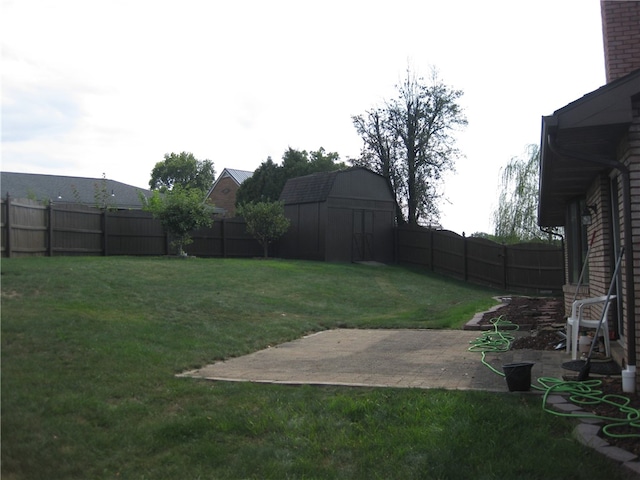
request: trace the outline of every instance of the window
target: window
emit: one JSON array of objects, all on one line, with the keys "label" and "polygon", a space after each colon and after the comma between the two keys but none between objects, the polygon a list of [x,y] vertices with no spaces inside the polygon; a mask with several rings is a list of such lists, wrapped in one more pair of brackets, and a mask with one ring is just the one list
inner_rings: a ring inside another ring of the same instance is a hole
[{"label": "window", "polygon": [[[568,208],[568,219],[566,227],[566,236],[568,255],[568,279],[570,284],[577,284],[579,279],[582,268],[585,261],[588,247],[587,236],[587,227],[582,225],[581,214],[585,208],[586,202],[584,198],[569,203]],[[587,265],[582,280],[583,285],[588,284],[589,273]]]}]

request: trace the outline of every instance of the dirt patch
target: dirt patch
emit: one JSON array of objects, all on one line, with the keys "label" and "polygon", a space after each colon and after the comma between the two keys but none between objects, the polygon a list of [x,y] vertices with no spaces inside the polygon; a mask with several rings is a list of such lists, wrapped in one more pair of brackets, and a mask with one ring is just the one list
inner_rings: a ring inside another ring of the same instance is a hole
[{"label": "dirt patch", "polygon": [[503,304],[495,311],[485,313],[479,323],[481,325],[490,325],[492,320],[496,318],[501,317],[505,320],[518,325],[522,329],[531,329],[556,325],[560,327],[564,325],[565,321],[564,311],[562,300],[557,298],[531,297],[502,297]]},{"label": "dirt patch", "polygon": [[16,298],[21,296],[21,294],[14,290],[11,290],[7,292],[3,291],[1,292],[1,296],[4,298],[9,298],[11,299]]},{"label": "dirt patch", "polygon": [[[511,349],[556,350],[563,340],[566,321],[563,304],[560,299],[549,298],[513,297],[503,299],[504,303],[497,311],[485,313],[479,324],[484,327],[491,326],[493,321],[499,317],[519,326],[519,331],[527,332],[512,342]],[[580,406],[586,411],[601,417],[625,419],[627,415],[619,406],[628,400],[628,404],[624,408],[640,409],[640,396],[637,392],[632,394],[622,392],[621,376],[591,376],[592,379],[598,379],[602,381],[601,390],[605,399],[614,403],[602,402],[592,405]],[[601,430],[600,436],[610,444],[616,446],[636,455],[640,456],[640,438],[616,438],[604,435]],[[624,426],[611,431],[617,435],[630,434],[640,434],[637,427]],[[567,371],[567,379],[577,377],[578,372]],[[611,420],[605,423],[616,423]]]},{"label": "dirt patch", "polygon": [[520,331],[528,331],[529,335],[524,335],[514,341],[511,348],[515,349],[553,350],[564,338],[560,332],[564,332],[565,324],[564,307],[561,299],[554,298],[518,297],[503,298],[504,305],[494,312],[485,313],[479,324],[483,326],[491,326],[497,317],[519,326]]}]

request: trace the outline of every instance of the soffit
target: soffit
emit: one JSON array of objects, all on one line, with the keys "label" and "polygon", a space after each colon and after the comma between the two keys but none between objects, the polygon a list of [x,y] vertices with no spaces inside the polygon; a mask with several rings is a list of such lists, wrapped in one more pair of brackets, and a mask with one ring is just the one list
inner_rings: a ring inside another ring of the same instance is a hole
[{"label": "soffit", "polygon": [[540,196],[538,222],[541,226],[560,226],[565,224],[566,203],[577,197],[584,196],[588,188],[596,177],[611,170],[616,157],[617,145],[628,130],[633,117],[632,98],[640,93],[640,69],[573,102],[542,119],[541,157],[540,166]]}]

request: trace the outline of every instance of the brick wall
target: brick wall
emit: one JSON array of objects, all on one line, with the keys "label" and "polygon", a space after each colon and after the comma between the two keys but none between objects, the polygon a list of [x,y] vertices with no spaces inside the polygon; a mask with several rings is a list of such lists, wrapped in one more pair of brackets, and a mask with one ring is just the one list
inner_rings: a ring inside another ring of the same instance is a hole
[{"label": "brick wall", "polygon": [[603,31],[603,37],[606,77],[607,83],[615,80],[640,68],[640,0],[601,0],[601,8]]},{"label": "brick wall", "polygon": [[[640,100],[635,100],[633,104],[633,119],[626,142],[622,146],[624,150],[621,160],[630,170],[631,195],[631,208],[632,224],[631,228],[622,227],[621,233],[623,241],[626,234],[631,234],[633,248],[634,278],[633,287],[635,294],[635,312],[625,312],[625,316],[631,314],[636,320],[636,356],[640,360],[640,325],[638,321],[640,317],[640,243],[638,239],[640,235]],[[626,279],[626,266],[623,261],[621,266],[623,279]],[[623,295],[628,295],[626,281],[623,280]],[[622,208],[622,198],[619,204]]]},{"label": "brick wall", "polygon": [[224,217],[231,217],[235,216],[235,210],[236,193],[239,187],[235,181],[230,177],[227,176],[219,180],[208,198],[209,202],[213,203],[215,207],[225,209]]}]

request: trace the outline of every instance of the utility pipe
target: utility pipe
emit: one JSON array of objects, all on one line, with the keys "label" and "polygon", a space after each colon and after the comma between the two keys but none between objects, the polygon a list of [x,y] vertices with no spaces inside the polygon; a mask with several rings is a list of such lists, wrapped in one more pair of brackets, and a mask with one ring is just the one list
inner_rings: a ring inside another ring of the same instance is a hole
[{"label": "utility pipe", "polygon": [[636,336],[635,313],[635,300],[633,254],[631,200],[631,189],[630,172],[627,166],[616,160],[605,159],[582,153],[571,152],[556,145],[553,137],[549,134],[546,139],[550,149],[557,156],[606,166],[618,170],[622,178],[623,194],[623,222],[625,230],[624,248],[625,262],[626,308],[627,317],[626,321],[627,357],[627,363],[635,372],[636,362]]}]

